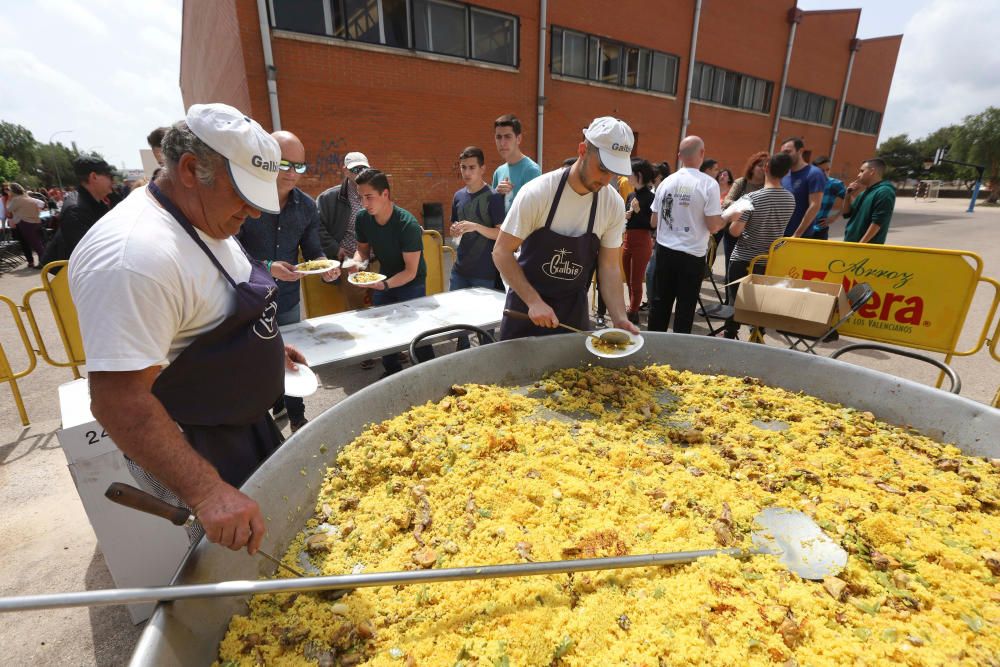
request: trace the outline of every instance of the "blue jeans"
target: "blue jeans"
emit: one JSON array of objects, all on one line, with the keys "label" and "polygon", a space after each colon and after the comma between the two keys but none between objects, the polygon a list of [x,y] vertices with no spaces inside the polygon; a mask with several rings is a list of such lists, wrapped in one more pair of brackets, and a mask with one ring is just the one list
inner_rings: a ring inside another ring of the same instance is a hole
[{"label": "blue jeans", "polygon": [[[285,396],[281,399],[288,411],[288,417],[290,422],[301,421],[304,417],[304,400],[300,397]],[[301,321],[300,303],[296,303],[293,307],[278,313],[276,317],[278,325],[282,326],[299,322]]]},{"label": "blue jeans", "polygon": [[[449,291],[453,291],[466,288],[479,287],[490,289],[495,289],[495,278],[470,278],[460,275],[453,266],[450,276],[450,287]],[[469,349],[470,345],[469,337],[467,334],[457,335],[457,350],[462,350]]]},{"label": "blue jeans", "polygon": [[[413,281],[406,285],[386,290],[372,290],[373,305],[378,306],[395,304],[425,296],[426,290],[424,282]],[[393,374],[403,370],[398,353],[392,353],[382,357],[383,366],[386,374]],[[430,345],[423,345],[414,350],[419,361],[425,361],[435,357],[433,349]]]}]

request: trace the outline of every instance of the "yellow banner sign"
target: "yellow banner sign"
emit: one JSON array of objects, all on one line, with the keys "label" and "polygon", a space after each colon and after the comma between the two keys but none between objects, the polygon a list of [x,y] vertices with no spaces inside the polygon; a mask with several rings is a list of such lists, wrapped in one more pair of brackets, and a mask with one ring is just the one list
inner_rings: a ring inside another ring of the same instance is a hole
[{"label": "yellow banner sign", "polygon": [[875,294],[840,330],[845,335],[915,348],[948,353],[954,351],[982,271],[982,262],[978,255],[960,251],[784,238],[772,244],[767,264],[767,275],[840,283],[847,292],[857,283],[868,282]]}]

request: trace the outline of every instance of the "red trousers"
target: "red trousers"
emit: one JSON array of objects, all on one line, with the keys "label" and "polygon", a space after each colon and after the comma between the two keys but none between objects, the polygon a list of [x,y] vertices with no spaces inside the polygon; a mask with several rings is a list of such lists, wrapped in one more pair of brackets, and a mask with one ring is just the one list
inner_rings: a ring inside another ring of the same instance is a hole
[{"label": "red trousers", "polygon": [[649,230],[641,229],[627,230],[623,246],[623,265],[629,291],[630,301],[628,308],[629,313],[634,314],[638,312],[642,301],[646,268],[652,253],[653,241]]}]

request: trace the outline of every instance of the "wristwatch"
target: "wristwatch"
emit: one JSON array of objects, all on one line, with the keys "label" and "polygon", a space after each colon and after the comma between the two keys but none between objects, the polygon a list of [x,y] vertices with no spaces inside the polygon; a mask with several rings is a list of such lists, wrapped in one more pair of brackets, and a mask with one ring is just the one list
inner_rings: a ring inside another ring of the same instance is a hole
[{"label": "wristwatch", "polygon": [[381,283],[383,290],[387,290],[390,289],[387,279],[382,279]]}]

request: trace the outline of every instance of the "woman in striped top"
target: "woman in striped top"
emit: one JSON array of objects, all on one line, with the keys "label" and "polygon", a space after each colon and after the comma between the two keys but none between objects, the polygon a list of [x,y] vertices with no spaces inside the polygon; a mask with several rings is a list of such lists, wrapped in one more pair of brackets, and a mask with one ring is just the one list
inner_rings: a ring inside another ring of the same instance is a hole
[{"label": "woman in striped top", "polygon": [[[727,274],[729,303],[734,304],[739,285],[731,283],[746,276],[751,260],[758,255],[767,254],[772,243],[784,234],[785,228],[795,209],[795,200],[793,195],[782,187],[781,179],[791,168],[791,157],[779,152],[768,159],[765,171],[765,180],[763,188],[746,195],[722,213],[723,220],[730,223],[729,234],[738,238],[729,265]],[[736,339],[740,325],[731,317],[726,321],[725,338]],[[755,273],[764,273],[765,265],[759,262],[755,267]],[[743,202],[749,202],[749,207]]]}]

